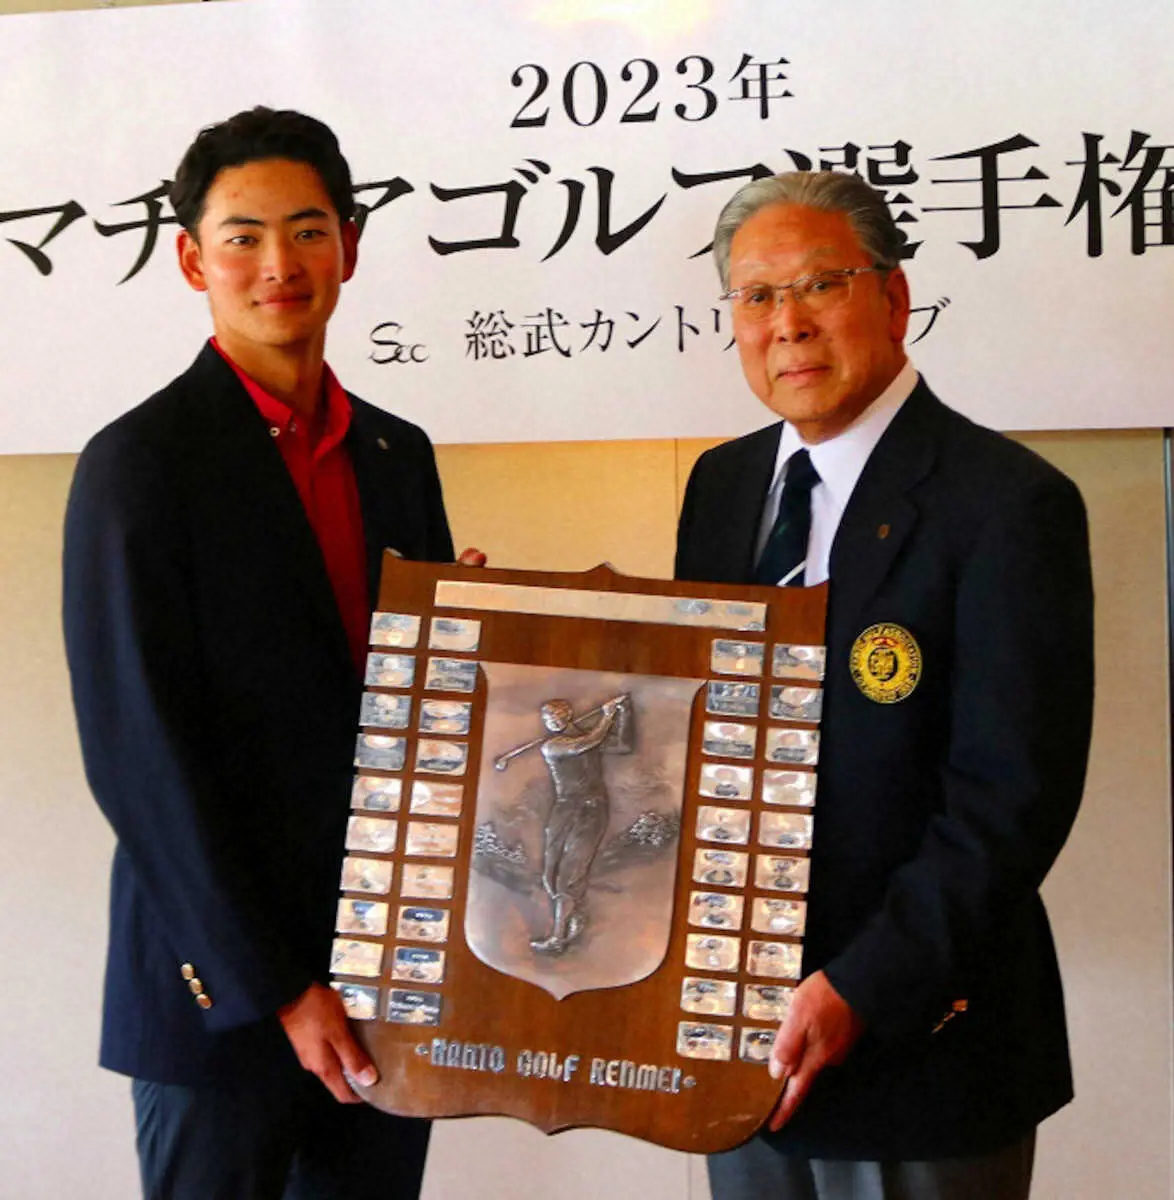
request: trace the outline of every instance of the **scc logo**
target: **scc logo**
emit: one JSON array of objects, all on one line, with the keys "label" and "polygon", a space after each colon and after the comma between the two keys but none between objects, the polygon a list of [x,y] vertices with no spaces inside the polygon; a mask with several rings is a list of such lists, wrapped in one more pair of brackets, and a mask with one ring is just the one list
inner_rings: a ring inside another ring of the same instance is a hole
[{"label": "scc logo", "polygon": [[376,364],[420,364],[429,360],[424,343],[411,343],[403,341],[399,336],[402,326],[399,322],[389,321],[378,325],[371,331],[370,339],[376,347],[369,356]]}]

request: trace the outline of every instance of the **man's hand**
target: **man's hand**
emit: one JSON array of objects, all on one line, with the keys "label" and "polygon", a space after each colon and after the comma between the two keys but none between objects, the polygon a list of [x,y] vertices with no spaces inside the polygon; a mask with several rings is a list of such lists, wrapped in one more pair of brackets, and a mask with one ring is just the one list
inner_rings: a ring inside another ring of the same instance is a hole
[{"label": "man's hand", "polygon": [[314,983],[294,1001],[278,1010],[278,1016],[302,1067],[316,1075],[340,1103],[363,1103],[347,1082],[344,1072],[363,1086],[371,1086],[379,1079],[376,1069],[351,1034],[341,999],[336,991],[319,983]]},{"label": "man's hand", "polygon": [[803,981],[796,990],[787,1016],[776,1036],[769,1063],[771,1077],[786,1080],[779,1103],[769,1122],[771,1131],[777,1131],[792,1117],[819,1073],[826,1067],[843,1062],[864,1028],[861,1020],[820,971]]},{"label": "man's hand", "polygon": [[485,566],[487,562],[487,555],[478,549],[470,547],[463,550],[457,560],[457,564],[466,566],[479,567]]}]

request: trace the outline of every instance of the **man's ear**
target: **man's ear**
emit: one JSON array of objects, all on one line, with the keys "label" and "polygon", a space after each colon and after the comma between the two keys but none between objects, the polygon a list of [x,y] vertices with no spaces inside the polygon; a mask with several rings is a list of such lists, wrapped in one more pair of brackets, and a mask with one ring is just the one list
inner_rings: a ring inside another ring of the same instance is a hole
[{"label": "man's ear", "polygon": [[903,343],[906,334],[910,316],[911,304],[908,281],[901,267],[896,267],[888,275],[885,281],[885,294],[890,306],[890,317],[889,321],[890,335],[895,343]]},{"label": "man's ear", "polygon": [[182,229],[177,236],[176,247],[180,269],[186,281],[194,290],[202,292],[208,289],[203,269],[201,252],[198,242],[186,229]]},{"label": "man's ear", "polygon": [[348,220],[341,226],[341,231],[344,259],[342,281],[347,281],[352,277],[357,265],[359,233],[358,227],[354,220]]}]

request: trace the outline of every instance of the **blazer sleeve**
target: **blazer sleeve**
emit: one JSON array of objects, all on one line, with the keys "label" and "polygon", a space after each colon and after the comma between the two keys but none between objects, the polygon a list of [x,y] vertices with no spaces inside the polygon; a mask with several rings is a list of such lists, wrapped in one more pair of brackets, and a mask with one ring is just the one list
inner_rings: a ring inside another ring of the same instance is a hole
[{"label": "blazer sleeve", "polygon": [[288,943],[255,888],[239,838],[241,818],[220,787],[199,643],[199,627],[174,464],[114,428],[96,438],[81,456],[68,501],[65,526],[63,618],[67,656],[86,774],[96,799],[113,828],[149,906],[151,923],[176,948],[176,986],[182,961],[190,959],[205,982],[213,1005],[202,1012],[209,1030],[221,1030],[256,1021],[297,996],[312,979],[286,955]]},{"label": "blazer sleeve", "polygon": [[1091,726],[1093,687],[1093,601],[1086,517],[1078,490],[1066,477],[1053,473],[991,498],[993,511],[960,572],[954,614],[948,740],[945,756],[926,767],[940,772],[943,803],[929,822],[917,854],[893,875],[882,908],[825,970],[833,985],[882,1040],[926,1029],[926,1020],[992,970],[1013,921],[1027,919],[1041,884],[1071,829],[1083,790]]}]

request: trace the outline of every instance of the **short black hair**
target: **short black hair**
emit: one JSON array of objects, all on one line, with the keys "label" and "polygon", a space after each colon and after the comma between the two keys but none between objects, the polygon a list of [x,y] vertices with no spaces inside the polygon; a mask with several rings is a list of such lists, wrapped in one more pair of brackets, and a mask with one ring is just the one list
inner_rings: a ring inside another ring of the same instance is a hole
[{"label": "short black hair", "polygon": [[350,169],[333,131],[321,121],[300,112],[257,106],[201,130],[181,160],[169,192],[172,205],[180,224],[195,238],[208,191],[220,170],[269,159],[286,159],[307,164],[317,171],[342,223],[354,218],[355,206]]}]

